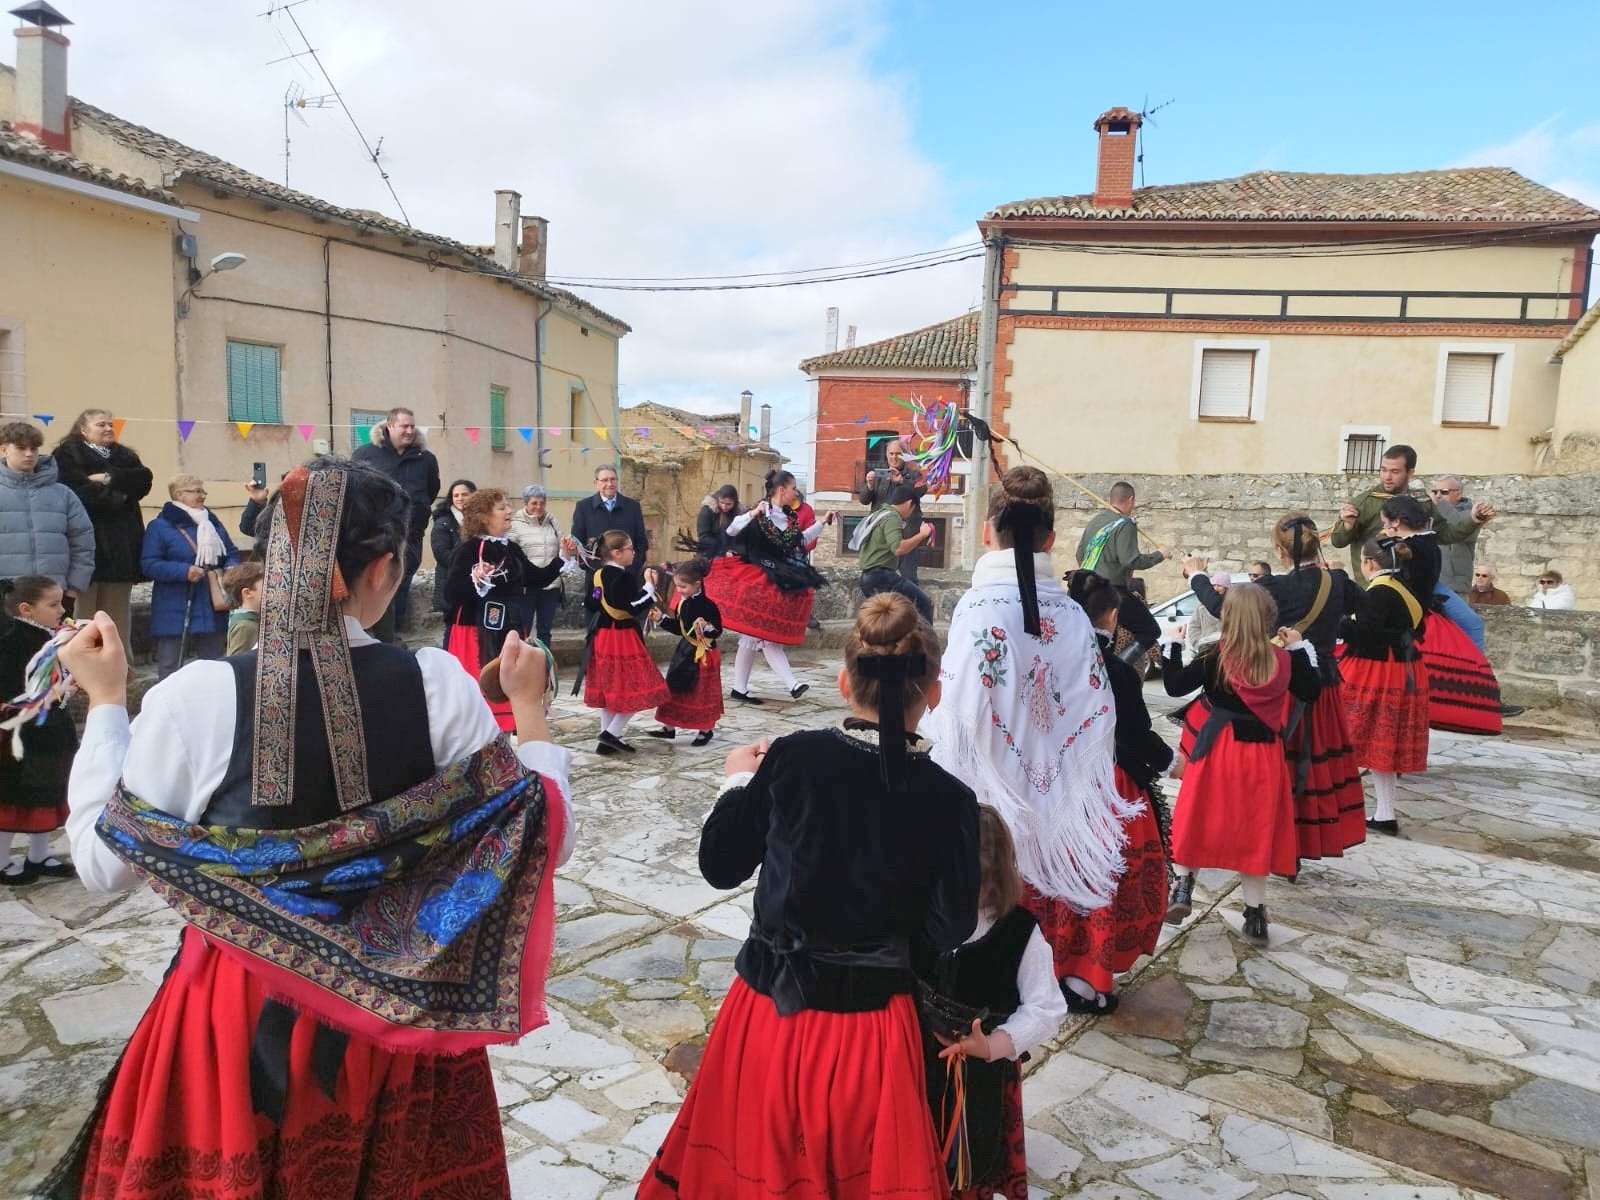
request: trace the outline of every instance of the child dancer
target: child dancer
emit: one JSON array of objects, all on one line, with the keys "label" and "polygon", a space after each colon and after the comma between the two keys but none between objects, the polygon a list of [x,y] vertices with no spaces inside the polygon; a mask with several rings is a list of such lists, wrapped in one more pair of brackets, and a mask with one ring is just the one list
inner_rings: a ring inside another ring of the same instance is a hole
[{"label": "child dancer", "polygon": [[949,1194],[927,1104],[910,943],[921,938],[937,953],[961,947],[978,922],[978,809],[971,791],[931,761],[926,741],[908,732],[939,697],[939,638],[902,596],[882,595],[865,601],[846,645],[840,688],[852,711],[841,727],[802,731],[730,752],[723,789],[702,833],[698,862],[713,887],[736,888],[760,867],[751,932],[736,961],[737,976],[718,1014],[698,1072],[670,1131],[637,1190],[640,1200],[783,1197],[787,1200],[934,1200]]},{"label": "child dancer", "polygon": [[954,1043],[943,1031],[924,1030],[925,1069],[936,1134],[942,1137],[951,1120],[949,1077],[951,1069],[965,1069],[964,1119],[969,1157],[960,1174],[950,1171],[955,1200],[1028,1195],[1019,1057],[1055,1035],[1068,1008],[1056,983],[1051,951],[1032,915],[1019,904],[1023,889],[1010,832],[995,808],[979,805],[980,870],[979,919],[974,935],[958,948],[940,955],[919,944],[913,951],[918,976],[940,995],[968,1007],[986,1009],[999,1024],[986,1034],[979,1020]]},{"label": "child dancer", "polygon": [[1375,804],[1374,815],[1365,823],[1371,831],[1395,836],[1400,831],[1394,809],[1398,774],[1422,773],[1427,768],[1429,683],[1416,643],[1426,615],[1424,604],[1401,570],[1411,559],[1413,547],[1406,539],[1387,537],[1368,541],[1361,550],[1361,567],[1369,583],[1356,613],[1342,629],[1345,646],[1341,660],[1342,690],[1350,728],[1360,731],[1356,747],[1357,763],[1371,772]]},{"label": "child dancer", "polygon": [[694,559],[677,565],[673,573],[677,599],[675,611],[661,616],[660,627],[680,637],[665,678],[672,697],[655,712],[661,727],[647,736],[672,740],[677,728],[697,730],[692,746],[704,746],[712,739],[714,728],[723,713],[720,671],[720,654],[715,643],[722,628],[720,610],[702,591],[707,566],[703,560]]},{"label": "child dancer", "polygon": [[228,619],[225,655],[230,656],[245,652],[255,647],[259,639],[260,613],[263,586],[264,568],[259,561],[248,561],[228,569],[223,575],[222,583],[226,592],[234,605]]},{"label": "child dancer", "polygon": [[603,755],[635,751],[621,736],[633,713],[660,706],[670,700],[670,692],[643,642],[642,621],[655,611],[657,571],[647,569],[642,589],[629,570],[636,551],[627,533],[611,529],[598,540],[596,550],[602,565],[594,571],[585,605],[591,615],[583,678],[584,704],[600,710],[600,730],[595,751]]},{"label": "child dancer", "polygon": [[[78,740],[73,720],[63,706],[53,707],[42,724],[29,724],[14,734],[0,732],[0,838],[4,839],[7,862],[0,874],[0,885],[21,886],[42,877],[71,878],[75,869],[50,853],[50,833],[64,825],[68,814],[67,783]],[[0,580],[0,608],[8,619],[0,633],[0,704],[24,692],[26,665],[50,640],[64,618],[64,591],[53,579],[40,575],[25,575],[10,581]],[[16,834],[28,834],[25,855],[14,859]]]},{"label": "child dancer", "polygon": [[1163,682],[1169,695],[1181,696],[1201,687],[1211,708],[1189,754],[1173,815],[1172,854],[1175,881],[1166,920],[1178,924],[1191,913],[1195,868],[1214,867],[1240,872],[1244,902],[1244,938],[1266,945],[1268,924],[1264,901],[1267,874],[1294,874],[1297,848],[1292,779],[1280,744],[1291,714],[1291,698],[1312,704],[1320,688],[1315,651],[1294,628],[1276,629],[1284,650],[1272,642],[1277,608],[1259,584],[1241,584],[1228,588],[1222,607],[1221,639],[1185,668],[1177,641],[1167,641]]}]

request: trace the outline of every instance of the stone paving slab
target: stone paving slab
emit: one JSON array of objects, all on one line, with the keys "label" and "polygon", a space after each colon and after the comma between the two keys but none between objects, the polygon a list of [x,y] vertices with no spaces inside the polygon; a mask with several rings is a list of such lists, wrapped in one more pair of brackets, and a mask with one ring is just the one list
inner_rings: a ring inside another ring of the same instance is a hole
[{"label": "stone paving slab", "polygon": [[[1053,1043],[1035,1052],[1024,1089],[1033,1197],[1074,1196],[1097,1200],[1469,1200],[1477,1197],[1600,1198],[1600,744],[1513,732],[1496,740],[1435,735],[1430,773],[1401,783],[1402,839],[1380,839],[1268,887],[1274,937],[1265,950],[1243,942],[1233,876],[1203,871],[1194,915],[1134,970],[1121,1010],[1110,1019],[1071,1018]],[[750,913],[750,888],[719,893],[698,876],[698,834],[732,745],[838,719],[833,661],[796,659],[813,691],[792,703],[758,674],[768,705],[734,707],[707,748],[646,739],[647,716],[631,728],[637,755],[596,757],[592,716],[565,696],[554,713],[557,738],[574,749],[578,847],[557,881],[558,926],[547,1027],[491,1054],[516,1196],[603,1200],[630,1196],[681,1100],[688,1072],[727,986]],[[173,953],[178,924],[153,895],[91,896],[74,883],[48,882],[0,897],[0,1195],[24,1195],[66,1146]]]}]

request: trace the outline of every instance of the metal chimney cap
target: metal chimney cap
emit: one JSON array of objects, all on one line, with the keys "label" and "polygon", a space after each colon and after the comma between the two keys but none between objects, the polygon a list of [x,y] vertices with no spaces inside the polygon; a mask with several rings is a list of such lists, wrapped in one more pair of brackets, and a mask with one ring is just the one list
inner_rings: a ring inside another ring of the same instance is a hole
[{"label": "metal chimney cap", "polygon": [[45,0],[30,0],[32,1],[10,11],[10,15],[15,16],[24,22],[43,28],[56,28],[74,23]]}]

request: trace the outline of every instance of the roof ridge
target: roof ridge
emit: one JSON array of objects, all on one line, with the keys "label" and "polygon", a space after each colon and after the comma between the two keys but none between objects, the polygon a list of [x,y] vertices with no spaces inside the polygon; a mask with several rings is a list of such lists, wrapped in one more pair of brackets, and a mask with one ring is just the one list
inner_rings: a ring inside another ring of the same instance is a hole
[{"label": "roof ridge", "polygon": [[10,121],[0,119],[0,157],[17,159],[38,169],[66,176],[109,189],[175,206],[180,202],[167,189],[149,184],[143,180],[90,163],[69,152],[50,146],[29,132],[19,129]]},{"label": "roof ridge", "polygon": [[[882,367],[902,367],[917,369],[976,370],[979,314],[976,309],[954,317],[902,333],[859,345],[826,352],[801,361],[798,368],[806,373],[837,366]],[[941,332],[948,332],[949,337],[938,337]]]}]

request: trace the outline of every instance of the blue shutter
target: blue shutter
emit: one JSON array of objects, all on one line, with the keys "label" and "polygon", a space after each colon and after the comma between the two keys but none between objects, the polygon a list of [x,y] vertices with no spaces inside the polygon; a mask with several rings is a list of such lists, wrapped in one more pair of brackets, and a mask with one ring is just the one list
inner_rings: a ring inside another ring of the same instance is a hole
[{"label": "blue shutter", "polygon": [[504,388],[490,387],[490,413],[491,447],[495,450],[507,450],[506,402],[507,394]]},{"label": "blue shutter", "polygon": [[226,345],[228,420],[273,424],[282,424],[280,385],[280,353],[278,347],[230,341]]}]

